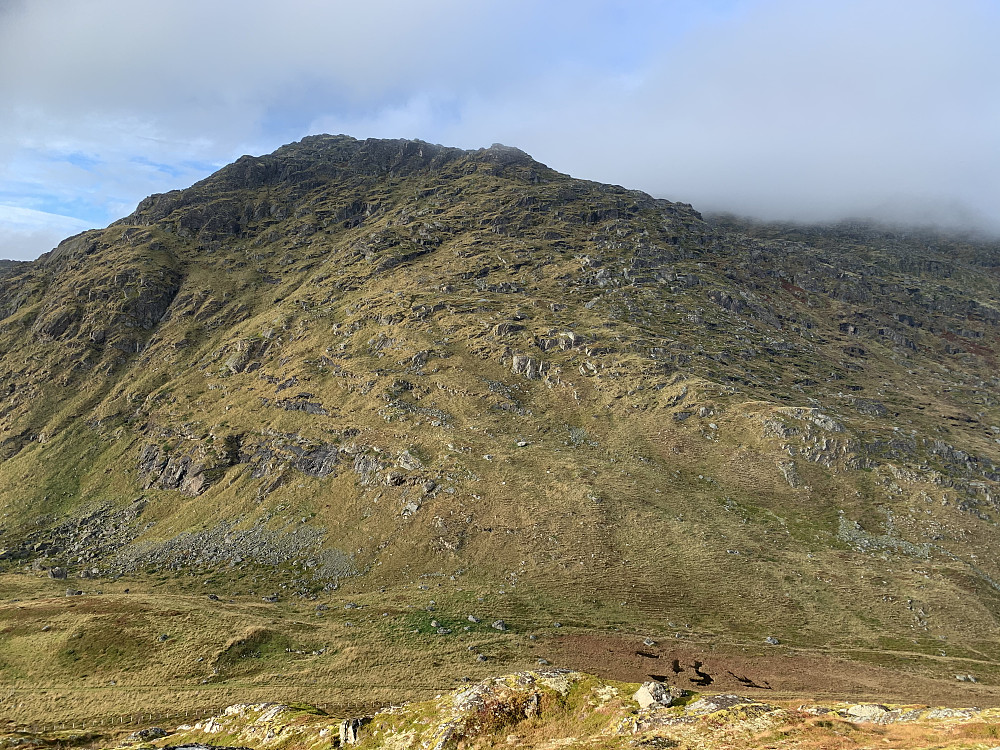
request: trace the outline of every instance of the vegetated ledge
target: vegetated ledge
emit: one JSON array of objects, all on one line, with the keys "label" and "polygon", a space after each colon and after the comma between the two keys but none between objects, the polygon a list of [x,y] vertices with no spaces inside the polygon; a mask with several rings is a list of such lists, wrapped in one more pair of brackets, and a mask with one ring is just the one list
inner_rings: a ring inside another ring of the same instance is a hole
[{"label": "vegetated ledge", "polygon": [[351,744],[364,748],[390,748],[524,747],[630,747],[755,748],[779,742],[796,747],[831,747],[849,737],[855,747],[879,742],[898,748],[955,747],[988,747],[1000,729],[1000,709],[950,708],[905,705],[765,701],[733,694],[703,695],[648,682],[641,685],[604,680],[580,672],[545,668],[484,680],[427,701],[387,707],[362,716],[340,718],[308,705],[271,703],[232,705],[217,715],[170,730],[146,726],[126,736],[112,729],[33,731],[10,731],[0,736],[0,747],[23,748],[85,744],[92,747],[175,748],[241,747],[314,750]]}]

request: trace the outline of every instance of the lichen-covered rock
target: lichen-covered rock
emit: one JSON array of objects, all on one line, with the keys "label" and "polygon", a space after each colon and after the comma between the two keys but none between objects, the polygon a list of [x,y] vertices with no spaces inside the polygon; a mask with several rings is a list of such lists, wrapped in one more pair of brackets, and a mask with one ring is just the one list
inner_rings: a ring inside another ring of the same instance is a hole
[{"label": "lichen-covered rock", "polygon": [[330,740],[342,737],[342,722],[327,715],[318,709],[298,706],[294,708],[283,703],[238,704],[230,706],[217,715],[195,723],[169,736],[171,747],[182,747],[198,744],[216,745],[215,737],[224,736],[227,745],[238,743],[260,750],[273,747],[306,749],[323,746],[329,747]]},{"label": "lichen-covered rock", "polygon": [[843,715],[853,721],[863,722],[886,723],[886,719],[890,716],[890,711],[888,707],[880,704],[857,704],[848,707],[843,711]]},{"label": "lichen-covered rock", "polygon": [[[542,747],[694,747],[706,750],[753,750],[766,743],[761,738],[806,736],[812,747],[842,746],[845,721],[851,722],[850,737],[856,747],[879,747],[887,740],[905,750],[953,746],[955,739],[978,738],[1000,721],[1000,709],[951,708],[781,701],[766,703],[735,694],[705,695],[685,705],[683,691],[653,682],[640,685],[605,681],[580,672],[553,669],[521,672],[488,679],[428,700],[385,708],[366,715],[334,716],[306,705],[272,702],[232,705],[211,718],[169,729],[149,728],[128,736],[127,744],[191,750],[250,748],[257,750],[318,750],[356,745],[373,750],[453,750],[464,747],[501,747],[544,740]],[[0,729],[0,748],[44,746],[22,732],[5,736]],[[628,697],[648,694],[650,702],[640,707]],[[890,735],[893,724],[907,725]]]},{"label": "lichen-covered rock", "polygon": [[646,709],[652,706],[663,707],[670,707],[674,701],[684,695],[684,691],[676,687],[666,686],[658,682],[650,681],[642,684],[633,695],[633,699],[639,704],[640,708]]},{"label": "lichen-covered rock", "polygon": [[520,354],[514,354],[511,360],[511,371],[515,374],[521,375],[530,380],[536,380],[541,378],[544,373],[548,370],[548,365],[544,362],[528,355]]}]

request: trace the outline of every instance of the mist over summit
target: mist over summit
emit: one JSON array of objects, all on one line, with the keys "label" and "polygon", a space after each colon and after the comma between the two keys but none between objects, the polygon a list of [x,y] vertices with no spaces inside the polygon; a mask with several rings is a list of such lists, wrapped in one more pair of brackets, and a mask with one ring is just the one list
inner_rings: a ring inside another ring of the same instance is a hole
[{"label": "mist over summit", "polygon": [[[398,0],[379,0],[362,8],[288,0],[279,16],[262,0],[220,0],[212,4],[181,0],[136,13],[126,0],[13,0],[0,5],[0,255],[31,259],[74,230],[69,221],[102,227],[126,214],[143,196],[189,186],[245,153],[264,154],[313,132],[343,132],[366,137],[407,137],[471,148],[498,141],[517,145],[562,172],[692,204],[705,213],[730,212],[774,221],[831,222],[851,218],[997,230],[1000,200],[997,98],[984,94],[996,90],[1000,61],[993,33],[1000,23],[996,4],[979,0],[890,0],[805,3],[788,0],[733,0],[612,3],[600,0],[581,9],[561,1],[549,3],[433,0],[416,13]],[[38,212],[30,226],[11,220],[11,210]]]}]

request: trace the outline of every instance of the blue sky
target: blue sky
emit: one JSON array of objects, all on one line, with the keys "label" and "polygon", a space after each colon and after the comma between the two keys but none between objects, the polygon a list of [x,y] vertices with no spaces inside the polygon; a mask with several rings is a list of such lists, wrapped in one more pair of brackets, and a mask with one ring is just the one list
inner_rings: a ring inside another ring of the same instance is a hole
[{"label": "blue sky", "polygon": [[993,0],[550,0],[371,0],[361,3],[332,0],[0,0],[0,257],[33,258],[72,233],[121,218],[148,194],[186,186],[245,153],[262,154],[313,132],[343,132],[358,137],[408,137],[470,148],[501,142],[521,147],[541,161],[576,176],[627,185],[707,210],[728,210],[769,218],[817,221],[858,216],[1000,230],[1000,2]]}]

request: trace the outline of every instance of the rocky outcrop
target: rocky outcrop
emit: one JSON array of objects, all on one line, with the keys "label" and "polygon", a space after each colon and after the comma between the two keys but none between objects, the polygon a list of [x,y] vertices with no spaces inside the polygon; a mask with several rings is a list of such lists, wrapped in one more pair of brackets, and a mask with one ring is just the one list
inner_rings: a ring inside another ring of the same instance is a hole
[{"label": "rocky outcrop", "polygon": [[669,707],[677,700],[686,694],[682,689],[666,686],[659,682],[651,681],[642,684],[632,697],[639,705],[640,709],[648,709],[652,707]]},{"label": "rocky outcrop", "polygon": [[530,380],[536,380],[541,378],[548,370],[548,365],[543,361],[531,356],[523,354],[514,354],[511,359],[511,372],[522,376]]},{"label": "rocky outcrop", "polygon": [[264,750],[268,748],[311,748],[321,744],[328,747],[337,742],[352,742],[343,730],[343,723],[334,719],[318,709],[301,706],[293,708],[280,703],[260,703],[256,704],[237,704],[228,707],[219,715],[188,725],[181,725],[167,740],[172,744],[178,742],[177,747],[197,746],[201,743],[215,747],[217,738],[224,737],[228,743],[243,743],[247,746]]},{"label": "rocky outcrop", "polygon": [[385,708],[364,716],[338,718],[309,707],[270,703],[233,705],[212,718],[180,726],[161,739],[171,747],[196,746],[223,738],[257,748],[281,747],[297,750],[338,743],[342,747],[359,743],[374,750],[405,747],[444,748],[509,745],[532,738],[545,737],[547,747],[585,744],[606,747],[648,747],[759,748],[762,737],[805,732],[816,747],[839,744],[846,730],[859,745],[882,744],[889,726],[903,725],[893,746],[916,749],[949,744],[949,739],[998,722],[1000,709],[895,706],[873,703],[764,702],[736,694],[693,696],[653,681],[639,686],[604,681],[582,673],[560,669],[519,673],[486,680],[425,702]]},{"label": "rocky outcrop", "polygon": [[144,476],[144,489],[155,487],[167,490],[177,490],[189,496],[196,496],[207,490],[210,484],[204,465],[196,461],[190,454],[172,454],[159,446],[148,444],[141,451],[138,461],[139,472]]},{"label": "rocky outcrop", "polygon": [[263,436],[244,436],[239,461],[250,466],[252,476],[257,478],[280,474],[284,468],[292,468],[308,476],[323,478],[335,474],[340,461],[340,451],[337,446],[330,444],[319,444],[307,440],[296,434],[285,434],[274,433]]}]

